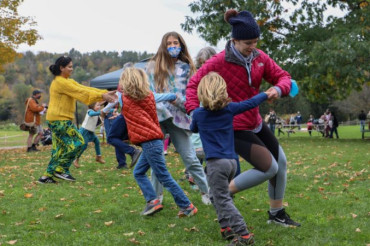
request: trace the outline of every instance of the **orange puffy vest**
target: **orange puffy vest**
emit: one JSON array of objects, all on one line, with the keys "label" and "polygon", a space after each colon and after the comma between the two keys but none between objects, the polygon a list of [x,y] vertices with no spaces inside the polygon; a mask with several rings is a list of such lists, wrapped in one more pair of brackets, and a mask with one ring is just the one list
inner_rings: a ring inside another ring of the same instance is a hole
[{"label": "orange puffy vest", "polygon": [[147,97],[142,100],[135,100],[128,96],[122,94],[122,98],[123,104],[122,113],[126,121],[128,132],[129,137],[130,141],[134,144],[138,144],[152,140],[159,139],[163,139],[164,136],[160,127],[156,111],[156,105],[153,93],[150,93]]}]

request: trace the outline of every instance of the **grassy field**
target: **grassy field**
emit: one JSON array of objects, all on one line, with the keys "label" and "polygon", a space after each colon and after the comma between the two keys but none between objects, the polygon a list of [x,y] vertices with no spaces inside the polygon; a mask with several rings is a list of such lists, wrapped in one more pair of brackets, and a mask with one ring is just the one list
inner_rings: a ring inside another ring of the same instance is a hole
[{"label": "grassy field", "polygon": [[[181,180],[183,176],[183,166],[177,154],[171,151],[167,157],[168,167],[175,178],[184,189],[193,203],[198,207],[199,211],[195,217],[181,219],[175,218],[178,210],[169,193],[165,193],[163,211],[151,217],[142,217],[140,214],[146,203],[132,175],[132,170],[117,170],[113,146],[103,145],[102,151],[107,163],[103,165],[95,162],[94,148],[90,146],[81,159],[81,169],[70,168],[77,181],[73,183],[61,181],[56,185],[40,185],[35,182],[45,170],[50,156],[50,147],[41,147],[43,151],[36,153],[26,153],[24,149],[0,150],[0,244],[31,245],[215,245],[227,245],[221,238],[213,207],[202,204],[199,193],[191,189],[187,183]],[[316,133],[311,137],[305,132],[282,136],[280,140],[288,159],[288,181],[285,202],[287,212],[296,220],[302,223],[301,228],[284,228],[266,223],[268,206],[267,183],[238,194],[234,200],[255,236],[256,245],[370,245],[369,175],[368,170],[370,162],[370,143],[369,139],[361,140],[359,129],[354,127],[339,127],[340,139],[324,139]],[[242,169],[246,170],[250,165],[242,162]]]}]

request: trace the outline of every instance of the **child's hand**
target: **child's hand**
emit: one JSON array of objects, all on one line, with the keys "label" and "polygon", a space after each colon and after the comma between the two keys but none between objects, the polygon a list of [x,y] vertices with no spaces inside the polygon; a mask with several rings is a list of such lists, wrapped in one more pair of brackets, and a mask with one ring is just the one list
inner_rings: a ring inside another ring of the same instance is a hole
[{"label": "child's hand", "polygon": [[274,87],[270,87],[269,89],[264,92],[267,94],[268,98],[268,102],[271,103],[276,99],[280,96],[279,95],[277,91]]},{"label": "child's hand", "polygon": [[[173,98],[175,99],[168,101],[172,104],[176,104],[175,103],[177,99],[178,98],[176,94],[173,94]],[[171,97],[171,99],[172,99],[172,98]]]}]

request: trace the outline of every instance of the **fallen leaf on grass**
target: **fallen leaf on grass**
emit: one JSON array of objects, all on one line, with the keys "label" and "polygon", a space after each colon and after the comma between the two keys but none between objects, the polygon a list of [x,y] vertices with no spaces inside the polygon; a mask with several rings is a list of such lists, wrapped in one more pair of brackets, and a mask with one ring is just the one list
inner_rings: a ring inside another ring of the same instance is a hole
[{"label": "fallen leaf on grass", "polygon": [[122,235],[127,236],[129,237],[134,235],[134,232],[128,232],[130,233],[125,233]]},{"label": "fallen leaf on grass", "polygon": [[67,199],[65,198],[60,198],[60,201],[65,201]]},{"label": "fallen leaf on grass", "polygon": [[42,212],[46,210],[48,208],[44,207],[42,207],[38,209],[40,213],[41,212]]},{"label": "fallen leaf on grass", "polygon": [[27,193],[23,196],[26,198],[30,198],[33,197],[33,194],[29,193]]},{"label": "fallen leaf on grass", "polygon": [[263,210],[259,209],[253,209],[253,211],[257,212],[261,212]]},{"label": "fallen leaf on grass", "polygon": [[287,202],[283,202],[283,206],[286,207],[290,206],[289,205],[289,203]]},{"label": "fallen leaf on grass", "polygon": [[96,210],[95,209],[94,213],[101,213],[103,211],[100,209]]},{"label": "fallen leaf on grass", "polygon": [[134,238],[130,238],[132,239],[129,239],[129,241],[135,244],[139,244],[141,243]]},{"label": "fallen leaf on grass", "polygon": [[185,231],[190,232],[195,232],[193,231],[199,232],[199,228],[198,230],[195,226],[191,228],[184,228]]},{"label": "fallen leaf on grass", "polygon": [[361,232],[361,229],[360,228],[356,228],[355,232],[356,231],[357,232]]},{"label": "fallen leaf on grass", "polygon": [[90,228],[92,226],[88,223],[87,223],[84,225],[88,228]]},{"label": "fallen leaf on grass", "polygon": [[177,225],[175,224],[169,224],[168,226],[169,228],[173,228]]},{"label": "fallen leaf on grass", "polygon": [[353,213],[351,213],[352,217],[355,218],[358,216],[359,215],[357,215]]},{"label": "fallen leaf on grass", "polygon": [[123,197],[129,197],[129,194],[124,194]]},{"label": "fallen leaf on grass", "polygon": [[17,243],[17,240],[10,240],[12,241],[8,241],[7,244],[13,245]]},{"label": "fallen leaf on grass", "polygon": [[109,222],[105,222],[103,223],[107,226],[111,226],[113,223],[113,221],[107,221]]},{"label": "fallen leaf on grass", "polygon": [[4,196],[4,190],[0,190],[0,197]]},{"label": "fallen leaf on grass", "polygon": [[64,215],[63,214],[59,214],[55,216],[56,219],[60,218]]},{"label": "fallen leaf on grass", "polygon": [[139,229],[138,234],[142,236],[145,235],[145,232],[144,232],[140,230]]},{"label": "fallen leaf on grass", "polygon": [[76,232],[77,230],[76,229],[72,229],[72,232]]}]

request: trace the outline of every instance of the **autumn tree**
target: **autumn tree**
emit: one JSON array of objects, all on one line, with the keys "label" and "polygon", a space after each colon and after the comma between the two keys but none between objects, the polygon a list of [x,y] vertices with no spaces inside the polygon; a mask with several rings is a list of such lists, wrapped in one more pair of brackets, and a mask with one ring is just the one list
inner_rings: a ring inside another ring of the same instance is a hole
[{"label": "autumn tree", "polygon": [[[215,45],[222,39],[230,39],[231,28],[223,19],[223,14],[229,9],[233,8],[237,10],[248,10],[253,13],[261,30],[261,37],[258,46],[265,51],[285,69],[289,71],[299,83],[301,90],[308,99],[315,102],[328,103],[348,97],[353,90],[361,91],[365,84],[369,84],[370,73],[369,69],[370,57],[370,50],[369,35],[370,31],[369,0],[315,0],[311,1],[295,0],[270,0],[256,1],[234,0],[218,0],[214,1],[202,0],[193,1],[189,6],[195,17],[187,16],[182,26],[185,31],[190,32],[195,31],[210,44]],[[338,14],[331,14],[327,9],[335,9]]]},{"label": "autumn tree", "polygon": [[37,32],[37,30],[33,28],[37,23],[30,17],[19,16],[17,9],[24,0],[1,0],[0,3],[0,70],[2,72],[4,64],[12,62],[18,55],[16,51],[19,45],[25,43],[31,46],[35,44],[37,40],[41,39],[41,36]]}]

